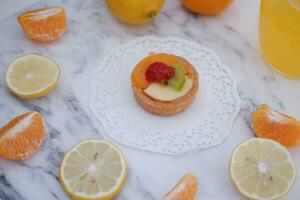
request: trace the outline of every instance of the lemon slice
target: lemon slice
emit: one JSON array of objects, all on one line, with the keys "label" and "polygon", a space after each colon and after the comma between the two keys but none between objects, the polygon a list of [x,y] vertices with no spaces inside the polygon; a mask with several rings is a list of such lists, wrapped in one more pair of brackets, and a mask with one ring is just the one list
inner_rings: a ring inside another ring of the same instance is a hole
[{"label": "lemon slice", "polygon": [[8,66],[5,76],[6,82],[9,89],[16,95],[22,98],[35,98],[40,97],[45,95],[53,89],[56,85],[59,79],[60,71],[59,66],[53,61],[48,58],[41,56],[32,54],[17,58]]},{"label": "lemon slice", "polygon": [[239,145],[234,151],[231,158],[230,167],[230,171],[231,177],[240,192],[247,197],[251,199],[262,200],[270,200],[277,199],[286,194],[291,188],[295,180],[296,172],[294,164],[288,151],[280,144],[272,140],[267,139],[253,138]]},{"label": "lemon slice", "polygon": [[91,140],[86,140],[76,145],[67,152],[62,160],[59,171],[59,180],[67,194],[73,199],[106,200],[112,199],[114,197],[120,192],[125,182],[127,174],[127,165],[126,160],[120,150],[112,144],[106,141],[98,139],[89,139]]}]

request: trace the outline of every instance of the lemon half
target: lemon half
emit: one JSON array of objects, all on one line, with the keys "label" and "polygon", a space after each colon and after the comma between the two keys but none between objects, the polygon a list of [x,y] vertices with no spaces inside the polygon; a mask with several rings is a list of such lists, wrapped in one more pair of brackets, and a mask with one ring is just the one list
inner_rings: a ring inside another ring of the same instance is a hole
[{"label": "lemon half", "polygon": [[56,85],[59,79],[60,73],[60,69],[58,65],[52,60],[48,58],[41,56],[32,54],[21,57],[17,58],[8,66],[5,76],[6,83],[9,89],[16,95],[22,98],[35,98],[43,96],[50,92]]},{"label": "lemon half", "polygon": [[111,143],[100,139],[88,139],[76,145],[67,152],[62,160],[59,171],[59,180],[67,194],[73,199],[78,200],[109,200],[118,195],[124,185],[127,174],[127,162],[121,151]]},{"label": "lemon half", "polygon": [[237,188],[243,195],[251,199],[262,200],[270,200],[277,199],[288,193],[295,181],[296,173],[294,164],[288,151],[280,144],[272,140],[257,138],[253,138],[239,145],[234,151],[231,158],[230,167],[230,171],[231,177]]}]

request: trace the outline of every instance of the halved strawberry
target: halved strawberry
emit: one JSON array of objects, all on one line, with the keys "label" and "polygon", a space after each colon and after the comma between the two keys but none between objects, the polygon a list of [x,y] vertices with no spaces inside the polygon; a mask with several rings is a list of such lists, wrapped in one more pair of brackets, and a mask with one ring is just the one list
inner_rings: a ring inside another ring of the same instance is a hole
[{"label": "halved strawberry", "polygon": [[166,81],[170,79],[175,76],[175,70],[174,68],[167,65],[161,62],[154,62],[147,68],[145,76],[146,76],[146,80],[149,82],[161,82]]}]

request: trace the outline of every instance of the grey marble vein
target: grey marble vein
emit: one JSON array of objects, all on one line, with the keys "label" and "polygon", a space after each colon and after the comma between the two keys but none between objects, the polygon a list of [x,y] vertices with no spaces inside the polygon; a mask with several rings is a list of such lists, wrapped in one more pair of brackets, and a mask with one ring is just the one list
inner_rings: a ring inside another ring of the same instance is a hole
[{"label": "grey marble vein", "polygon": [[7,181],[6,177],[2,174],[1,176],[0,174],[0,199],[3,200],[24,200],[24,199],[18,192],[14,190],[13,186]]}]

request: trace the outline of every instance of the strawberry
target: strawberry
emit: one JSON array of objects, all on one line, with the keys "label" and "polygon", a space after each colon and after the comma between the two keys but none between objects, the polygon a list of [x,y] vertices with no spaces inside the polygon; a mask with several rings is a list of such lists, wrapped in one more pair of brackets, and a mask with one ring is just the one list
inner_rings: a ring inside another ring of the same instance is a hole
[{"label": "strawberry", "polygon": [[175,76],[175,70],[174,68],[167,65],[161,62],[154,62],[147,68],[145,76],[146,76],[146,80],[149,82],[164,82],[170,79]]}]

